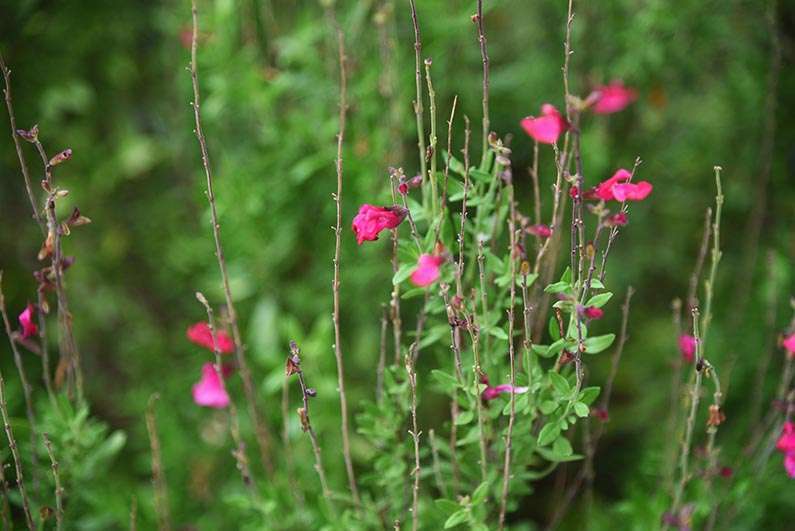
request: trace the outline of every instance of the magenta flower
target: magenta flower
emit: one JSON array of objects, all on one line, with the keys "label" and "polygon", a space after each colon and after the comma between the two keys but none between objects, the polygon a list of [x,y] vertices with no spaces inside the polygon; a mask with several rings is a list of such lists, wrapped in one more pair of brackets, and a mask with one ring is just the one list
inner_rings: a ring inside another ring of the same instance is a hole
[{"label": "magenta flower", "polygon": [[637,93],[634,89],[625,87],[621,81],[614,81],[608,85],[596,87],[589,98],[593,102],[593,111],[597,114],[609,114],[621,111],[637,99]]},{"label": "magenta flower", "polygon": [[562,133],[566,131],[569,127],[568,123],[553,105],[547,103],[541,106],[541,110],[542,116],[537,117],[529,116],[523,119],[520,124],[527,134],[539,143],[550,144],[555,144]]},{"label": "magenta flower", "polygon": [[625,226],[628,222],[628,215],[624,212],[619,212],[615,214],[608,217],[605,223],[608,226],[612,227],[619,226]]},{"label": "magenta flower", "polygon": [[363,204],[360,208],[358,213],[354,218],[352,224],[352,228],[356,236],[357,242],[360,246],[365,241],[376,241],[381,230],[397,228],[407,215],[406,209],[397,206],[389,207],[380,207],[367,204]]},{"label": "magenta flower", "polygon": [[784,337],[782,345],[787,352],[789,357],[795,356],[795,333],[789,335]]},{"label": "magenta flower", "polygon": [[34,321],[35,311],[35,307],[29,303],[24,311],[18,316],[18,320],[22,329],[22,338],[25,339],[32,337],[37,333],[38,329]]},{"label": "magenta flower", "polygon": [[212,363],[205,363],[202,367],[202,377],[200,381],[194,385],[192,389],[193,399],[197,405],[219,409],[227,407],[230,403],[230,399],[222,380],[218,375]]},{"label": "magenta flower", "polygon": [[[211,351],[215,349],[213,342],[212,334],[208,322],[199,322],[189,327],[186,334],[188,339],[192,342]],[[235,346],[233,341],[227,333],[221,330],[216,330],[216,340],[219,351],[226,354],[234,352]]]},{"label": "magenta flower", "polygon": [[440,268],[445,260],[442,256],[437,256],[426,254],[422,254],[419,258],[417,267],[411,275],[410,280],[413,284],[419,287],[426,287],[436,282],[440,275]]},{"label": "magenta flower", "polygon": [[529,388],[527,387],[513,386],[510,384],[501,384],[493,387],[488,385],[488,381],[486,381],[487,385],[486,389],[483,391],[481,396],[484,401],[490,401],[496,398],[503,393],[510,393],[519,394],[526,393]]},{"label": "magenta flower", "polygon": [[549,238],[552,234],[552,230],[549,225],[541,224],[536,224],[528,227],[526,230],[528,233],[536,236],[541,239],[545,239]]},{"label": "magenta flower", "polygon": [[795,478],[795,452],[790,452],[785,455],[784,462],[784,466],[785,470],[790,478]]},{"label": "magenta flower", "polygon": [[590,306],[583,309],[583,315],[588,319],[599,319],[603,317],[604,311],[600,308],[594,306]]},{"label": "magenta flower", "polygon": [[696,338],[688,334],[684,334],[679,337],[679,348],[682,356],[685,361],[689,363],[693,362],[696,349]]},{"label": "magenta flower", "polygon": [[646,181],[642,181],[636,184],[628,182],[633,175],[627,170],[622,168],[616,171],[614,175],[601,183],[585,194],[587,198],[591,199],[596,198],[607,201],[612,200],[620,201],[635,200],[643,200],[650,194],[653,188],[651,184]]},{"label": "magenta flower", "polygon": [[780,436],[776,444],[776,448],[781,451],[788,454],[795,452],[795,423],[787,420],[784,425]]}]

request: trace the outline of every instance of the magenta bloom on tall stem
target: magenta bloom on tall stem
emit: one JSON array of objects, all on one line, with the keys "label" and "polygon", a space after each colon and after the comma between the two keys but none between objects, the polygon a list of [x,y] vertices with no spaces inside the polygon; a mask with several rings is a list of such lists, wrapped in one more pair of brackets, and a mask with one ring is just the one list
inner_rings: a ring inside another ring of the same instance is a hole
[{"label": "magenta bloom on tall stem", "polygon": [[605,201],[614,200],[623,202],[628,200],[637,201],[645,199],[652,191],[653,187],[648,181],[642,181],[638,183],[632,183],[628,182],[632,176],[631,172],[623,168],[616,171],[614,175],[583,195],[590,199],[600,199]]},{"label": "magenta bloom on tall stem", "polygon": [[540,143],[549,144],[555,144],[561,134],[565,132],[569,127],[568,122],[553,105],[547,103],[541,106],[541,111],[542,115],[538,117],[529,116],[521,120],[520,124],[526,133],[535,140]]},{"label": "magenta bloom on tall stem", "polygon": [[784,467],[790,478],[795,478],[795,423],[786,420],[783,427],[782,432],[776,444],[776,448],[780,451],[785,454],[784,461]]},{"label": "magenta bloom on tall stem", "polygon": [[787,352],[789,356],[795,355],[795,333],[789,335],[784,337],[782,345]]},{"label": "magenta bloom on tall stem", "polygon": [[[191,342],[214,352],[215,348],[213,341],[212,333],[207,322],[198,322],[188,328],[186,335]],[[216,329],[216,341],[220,352],[226,354],[234,352],[235,346],[233,340],[226,332]]]},{"label": "magenta bloom on tall stem", "polygon": [[550,226],[545,224],[535,224],[527,227],[526,231],[530,234],[534,235],[541,239],[545,239],[549,238],[552,234],[552,230]]},{"label": "magenta bloom on tall stem", "polygon": [[495,386],[490,386],[488,376],[485,374],[481,376],[480,380],[482,384],[487,384],[481,395],[482,400],[486,401],[490,401],[496,398],[501,394],[506,393],[522,394],[527,392],[529,388],[527,387],[513,386],[510,384],[502,384]]},{"label": "magenta bloom on tall stem", "polygon": [[689,363],[693,363],[696,349],[696,338],[688,334],[684,334],[679,337],[679,348],[682,356],[685,361]]},{"label": "magenta bloom on tall stem", "polygon": [[440,273],[440,269],[445,260],[442,256],[438,256],[427,254],[422,254],[419,258],[417,267],[411,275],[410,280],[413,284],[419,287],[426,287],[431,285],[438,280]]},{"label": "magenta bloom on tall stem", "polygon": [[196,404],[205,407],[220,409],[227,407],[230,403],[230,399],[223,382],[216,371],[213,363],[205,363],[202,367],[202,377],[200,381],[194,385],[192,389],[193,399]]},{"label": "magenta bloom on tall stem", "polygon": [[352,224],[352,228],[356,236],[357,242],[360,246],[365,241],[376,241],[381,230],[397,228],[407,215],[406,209],[397,206],[387,207],[380,207],[367,204],[363,204],[354,218]]},{"label": "magenta bloom on tall stem", "polygon": [[621,81],[615,81],[607,85],[596,87],[589,97],[589,101],[593,101],[593,111],[597,114],[610,114],[621,111],[637,99],[637,91],[631,88],[625,87]]},{"label": "magenta bloom on tall stem", "polygon": [[29,303],[26,308],[18,317],[19,322],[22,329],[22,338],[25,339],[32,337],[38,332],[38,328],[34,321],[35,313],[35,307]]}]

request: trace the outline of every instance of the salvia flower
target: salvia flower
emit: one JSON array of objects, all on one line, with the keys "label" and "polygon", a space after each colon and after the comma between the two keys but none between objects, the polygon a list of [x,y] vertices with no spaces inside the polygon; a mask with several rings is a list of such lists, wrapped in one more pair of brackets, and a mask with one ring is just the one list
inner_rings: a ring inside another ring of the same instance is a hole
[{"label": "salvia flower", "polygon": [[586,198],[593,199],[597,198],[605,201],[614,200],[623,202],[629,200],[637,201],[645,199],[651,192],[653,188],[651,184],[645,180],[638,183],[629,183],[632,175],[628,170],[622,168],[616,171],[614,175],[586,193]]},{"label": "salvia flower", "polygon": [[609,419],[609,413],[607,409],[600,407],[595,407],[590,410],[591,416],[596,418],[602,422],[607,422]]},{"label": "salvia flower", "polygon": [[437,281],[440,275],[440,266],[445,262],[445,257],[427,254],[423,254],[419,257],[417,267],[411,275],[410,280],[413,284],[419,287],[427,287]]},{"label": "salvia flower", "polygon": [[593,102],[593,111],[597,114],[610,114],[621,111],[637,99],[637,93],[634,89],[626,87],[621,81],[614,81],[608,85],[596,87],[588,99]]},{"label": "salvia flower", "polygon": [[552,230],[550,226],[545,224],[535,224],[527,227],[526,231],[530,234],[534,235],[541,239],[545,239],[549,238],[552,234]]},{"label": "salvia flower", "polygon": [[485,401],[490,401],[496,398],[501,394],[506,393],[522,394],[527,392],[529,387],[513,386],[510,384],[502,384],[495,386],[490,386],[488,382],[488,378],[484,376],[480,381],[488,386],[482,391],[481,398]]},{"label": "salvia flower", "polygon": [[[192,342],[211,351],[215,350],[212,334],[208,322],[198,322],[187,329],[187,338]],[[225,331],[215,329],[215,337],[219,351],[226,354],[234,352],[235,346],[233,340]]]},{"label": "salvia flower", "polygon": [[422,185],[422,175],[416,175],[415,177],[409,178],[402,177],[398,185],[398,192],[403,195],[406,195],[411,189],[419,187]]},{"label": "salvia flower", "polygon": [[200,381],[194,385],[192,389],[193,399],[196,404],[205,407],[220,409],[227,407],[230,403],[230,399],[223,382],[212,363],[205,363],[202,367],[202,377]]},{"label": "salvia flower", "polygon": [[784,468],[790,478],[795,478],[795,423],[790,421],[786,421],[783,427],[782,432],[776,444],[776,448],[780,451],[785,454],[784,461]]},{"label": "salvia flower", "polygon": [[352,224],[352,228],[356,236],[357,242],[360,246],[365,241],[376,241],[381,230],[397,228],[407,215],[406,209],[397,206],[389,207],[380,207],[367,204],[363,204],[354,218]]},{"label": "salvia flower", "polygon": [[795,357],[795,333],[785,336],[782,342],[782,346],[787,352],[788,357]]},{"label": "salvia flower", "polygon": [[541,116],[537,117],[529,116],[523,119],[520,123],[525,132],[537,142],[547,144],[555,144],[561,134],[569,128],[569,124],[556,108],[552,105],[547,103],[541,106]]},{"label": "salvia flower", "polygon": [[29,303],[23,312],[19,314],[18,318],[22,331],[22,338],[25,339],[32,337],[39,331],[34,321],[35,313],[35,307]]},{"label": "salvia flower", "polygon": [[619,212],[610,216],[605,220],[605,224],[610,227],[621,226],[625,226],[628,222],[628,215],[624,212]]},{"label": "salvia flower", "polygon": [[693,362],[696,349],[696,341],[695,337],[687,334],[682,334],[679,338],[678,342],[680,351],[683,358],[686,362],[691,363]]},{"label": "salvia flower", "polygon": [[583,309],[583,315],[588,319],[594,320],[602,318],[605,312],[600,308],[594,306],[590,306]]}]

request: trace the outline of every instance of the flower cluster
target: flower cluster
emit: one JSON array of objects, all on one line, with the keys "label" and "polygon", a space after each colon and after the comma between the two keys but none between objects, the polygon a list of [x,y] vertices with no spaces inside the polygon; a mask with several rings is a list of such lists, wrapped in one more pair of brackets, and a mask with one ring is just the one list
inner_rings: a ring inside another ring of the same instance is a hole
[{"label": "flower cluster", "polygon": [[[201,406],[219,409],[226,408],[230,402],[230,398],[226,390],[223,378],[226,376],[224,368],[219,369],[212,363],[203,363],[201,379],[192,388],[193,399],[196,404]],[[216,330],[213,339],[213,331],[207,322],[198,322],[188,328],[186,335],[191,342],[213,352],[217,349],[221,354],[228,354],[234,352],[235,347],[232,338],[224,331]]]}]

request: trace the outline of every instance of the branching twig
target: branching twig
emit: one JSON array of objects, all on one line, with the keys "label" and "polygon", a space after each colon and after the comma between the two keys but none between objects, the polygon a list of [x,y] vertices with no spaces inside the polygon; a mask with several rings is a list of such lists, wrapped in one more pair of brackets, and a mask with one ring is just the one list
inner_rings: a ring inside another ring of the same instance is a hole
[{"label": "branching twig", "polygon": [[[427,172],[425,139],[423,110],[422,87],[421,60],[422,44],[415,2],[414,0],[410,0],[410,8],[415,40],[414,44],[415,52],[415,82],[416,94],[414,102],[414,106],[418,139],[418,147],[420,163],[420,169],[422,176],[422,182],[425,183],[428,177]],[[428,193],[423,193],[425,199]]]},{"label": "branching twig", "polygon": [[410,407],[412,427],[409,433],[412,437],[414,446],[414,467],[411,473],[414,479],[412,493],[413,491],[412,506],[412,530],[417,531],[419,522],[419,494],[421,470],[420,459],[420,437],[421,433],[418,429],[417,416],[417,395],[415,363],[416,358],[415,351],[421,338],[417,337],[405,359],[405,367],[407,372],[411,397]]},{"label": "branching twig", "polygon": [[59,464],[56,459],[53,451],[51,442],[46,433],[42,434],[51,463],[51,467],[55,485],[56,513],[56,527],[58,531],[63,530],[63,518],[64,514],[63,505],[63,496],[64,490],[61,485],[59,470]]},{"label": "branching twig", "polygon": [[263,465],[268,473],[272,473],[273,467],[270,456],[270,436],[256,404],[256,395],[250,371],[245,356],[245,347],[242,340],[232,296],[227,267],[221,240],[220,226],[213,188],[213,178],[206,140],[201,123],[199,82],[197,68],[198,28],[198,15],[195,0],[192,1],[192,32],[190,69],[194,99],[192,103],[195,125],[195,133],[200,147],[207,188],[206,193],[210,207],[215,250],[220,271],[224,294],[235,346],[235,354],[243,385],[250,417],[253,423]]},{"label": "branching twig", "polygon": [[489,59],[487,49],[487,42],[484,29],[483,20],[483,0],[478,0],[477,3],[476,26],[477,24],[478,39],[483,67],[482,94],[482,155],[480,169],[485,171],[485,168],[488,155],[488,138],[490,131],[489,102]]}]

